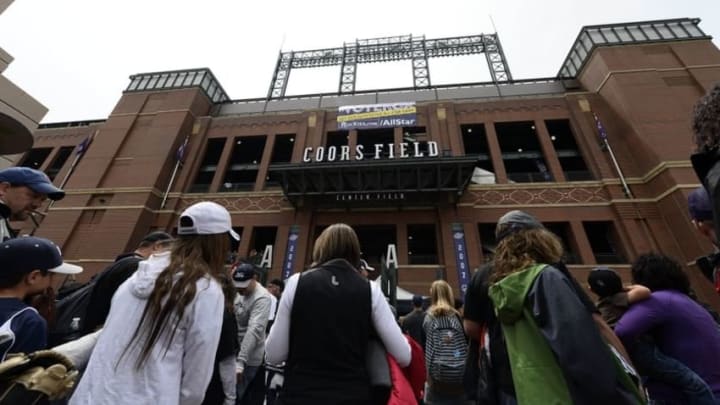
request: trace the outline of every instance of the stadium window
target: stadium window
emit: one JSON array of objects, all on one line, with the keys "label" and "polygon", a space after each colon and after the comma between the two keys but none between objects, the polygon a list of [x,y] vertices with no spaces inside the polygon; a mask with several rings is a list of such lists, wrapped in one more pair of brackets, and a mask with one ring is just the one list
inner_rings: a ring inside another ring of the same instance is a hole
[{"label": "stadium window", "polygon": [[429,138],[425,127],[415,126],[417,127],[403,127],[402,130],[403,138],[403,142],[410,143],[419,142],[419,152],[427,154],[428,150],[427,142]]},{"label": "stadium window", "polygon": [[547,229],[559,237],[563,246],[563,261],[568,264],[580,264],[582,263],[577,252],[569,222],[549,222],[543,224]]},{"label": "stadium window", "polygon": [[[358,237],[362,251],[362,257],[373,267],[379,272],[380,268],[381,260],[387,253],[389,243],[397,245],[397,233],[395,225],[352,225]],[[320,231],[323,229],[317,229]]]},{"label": "stadium window", "polygon": [[218,192],[249,191],[254,188],[266,141],[266,136],[249,136],[236,138],[229,164]]},{"label": "stadium window", "polygon": [[44,163],[52,151],[53,148],[48,147],[46,148],[34,148],[27,152],[22,161],[18,166],[29,167],[35,169],[39,169]]},{"label": "stadium window", "polygon": [[480,242],[482,254],[485,260],[488,261],[492,260],[497,244],[495,236],[495,231],[496,223],[478,223],[478,233],[480,238]]},{"label": "stadium window", "polygon": [[349,143],[349,131],[330,131],[326,133],[326,138],[325,147],[328,148],[332,146],[338,147],[350,144]]},{"label": "stadium window", "polygon": [[508,179],[512,182],[551,182],[553,179],[540,147],[534,121],[523,121],[521,122],[512,122],[494,123]]},{"label": "stadium window", "polygon": [[438,254],[436,228],[435,224],[413,224],[407,226],[408,244],[408,263],[416,265],[435,264],[439,263]]},{"label": "stadium window", "polygon": [[47,168],[46,173],[52,182],[57,175],[65,164],[75,148],[75,146],[63,146],[65,147],[60,147],[51,165]]},{"label": "stadium window", "polygon": [[579,149],[572,131],[569,120],[565,119],[559,119],[557,120],[546,120],[545,123],[556,153],[565,176],[568,181],[580,181],[593,180],[594,178],[587,166],[585,161]]},{"label": "stadium window", "polygon": [[217,168],[218,163],[224,147],[226,140],[225,138],[212,138],[207,141],[205,152],[201,165],[193,183],[190,188],[189,193],[201,193],[208,192]]},{"label": "stadium window", "polygon": [[[276,244],[277,231],[277,227],[253,227],[251,237],[249,251],[247,256],[247,260],[255,264],[259,264],[265,250],[268,245],[273,246]],[[255,250],[255,255],[252,254],[252,250]]]},{"label": "stadium window", "polygon": [[[295,143],[295,134],[283,134],[275,136],[275,140],[274,142],[270,168],[275,164],[289,163],[292,159],[292,155]],[[269,171],[268,170],[265,184],[265,188],[271,188],[280,186],[281,177],[276,173]]]},{"label": "stadium window", "polygon": [[[374,158],[375,148],[374,144],[394,144],[394,128],[383,128],[379,129],[357,130],[357,146],[363,145],[363,151],[366,160]],[[380,158],[387,158],[390,152],[390,148],[384,147],[380,154]]]},{"label": "stadium window", "polygon": [[477,156],[478,160],[476,167],[478,169],[473,176],[472,182],[479,184],[494,184],[496,181],[494,168],[491,161],[485,128],[484,124],[466,124],[460,126],[460,131],[462,136],[464,148],[464,152],[466,156]]},{"label": "stadium window", "polygon": [[621,244],[616,230],[612,221],[590,221],[588,222],[583,222],[583,227],[586,233],[594,255],[595,259],[598,264],[610,264],[627,263],[623,253],[620,249]]},{"label": "stadium window", "polygon": [[239,258],[239,246],[242,239],[243,232],[244,228],[242,227],[233,227],[232,229],[240,236],[240,240],[236,241],[234,238],[230,238],[231,246],[229,256],[227,260],[229,264],[236,263]]}]

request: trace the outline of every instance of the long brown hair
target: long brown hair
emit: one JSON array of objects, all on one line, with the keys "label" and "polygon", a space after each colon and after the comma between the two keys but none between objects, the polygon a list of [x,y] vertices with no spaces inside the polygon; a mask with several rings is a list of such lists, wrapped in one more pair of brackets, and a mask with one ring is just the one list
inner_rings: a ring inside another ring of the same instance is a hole
[{"label": "long brown hair", "polygon": [[165,342],[165,351],[169,349],[185,310],[195,297],[196,293],[196,282],[207,275],[217,280],[224,271],[224,263],[231,244],[227,233],[208,235],[180,235],[171,249],[170,263],[158,276],[139,323],[127,347],[131,347],[133,342],[140,339],[141,335],[146,336],[139,356],[135,365],[138,370],[143,366],[161,335],[168,327],[172,327],[169,338]]},{"label": "long brown hair", "polygon": [[324,230],[316,240],[313,249],[313,262],[319,265],[333,259],[345,259],[352,265],[357,268],[360,264],[360,244],[355,232],[348,224],[338,223],[330,226]]},{"label": "long brown hair", "polygon": [[532,229],[522,230],[512,234],[500,241],[495,251],[494,260],[494,270],[491,280],[496,282],[515,272],[520,271],[529,266],[536,263],[543,263],[550,264],[558,262],[561,258],[563,253],[562,243],[556,235],[544,228],[536,228]]},{"label": "long brown hair", "polygon": [[452,289],[446,281],[442,280],[436,280],[431,285],[430,291],[431,299],[431,305],[428,311],[433,317],[453,315],[459,313],[454,307],[454,295]]}]

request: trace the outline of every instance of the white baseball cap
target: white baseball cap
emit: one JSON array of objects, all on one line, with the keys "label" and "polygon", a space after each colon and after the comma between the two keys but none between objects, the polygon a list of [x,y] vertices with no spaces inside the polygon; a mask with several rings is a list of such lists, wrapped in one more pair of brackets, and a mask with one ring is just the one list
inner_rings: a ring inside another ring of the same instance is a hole
[{"label": "white baseball cap", "polygon": [[241,238],[232,228],[232,223],[230,214],[224,207],[214,202],[204,201],[195,204],[187,208],[181,215],[178,222],[178,235],[206,235],[228,233],[238,242]]}]

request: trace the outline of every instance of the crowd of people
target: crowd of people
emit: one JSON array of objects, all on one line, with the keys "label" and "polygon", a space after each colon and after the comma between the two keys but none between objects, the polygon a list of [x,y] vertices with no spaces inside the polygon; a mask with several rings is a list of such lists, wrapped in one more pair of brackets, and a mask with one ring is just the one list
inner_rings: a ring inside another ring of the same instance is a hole
[{"label": "crowd of people", "polygon": [[[369,274],[375,270],[361,258],[361,246],[353,227],[339,222],[326,228],[313,243],[312,264],[285,280],[271,279],[251,261],[225,265],[232,239],[238,240],[228,210],[213,202],[198,202],[179,215],[176,237],[157,230],[145,236],[135,251],[123,254],[89,282],[58,298],[58,316],[39,309],[35,296],[48,290],[55,274],[77,274],[82,268],[64,262],[59,247],[45,238],[15,236],[7,220],[28,218],[49,198],[57,201],[65,196],[41,171],[18,167],[0,170],[0,356],[9,362],[18,353],[36,353],[48,348],[68,357],[81,374],[75,383],[55,393],[42,391],[55,404],[266,404],[270,405],[339,404],[481,404],[720,404],[720,315],[695,297],[687,274],[675,259],[655,251],[640,255],[631,266],[632,285],[625,285],[617,271],[607,267],[593,268],[586,281],[598,302],[594,302],[563,263],[563,242],[532,215],[515,209],[498,218],[495,233],[497,245],[491,259],[473,274],[465,297],[456,297],[446,280],[434,281],[425,296],[414,295],[412,312],[400,317]],[[692,159],[703,185],[688,195],[688,210],[697,233],[717,246],[719,202],[713,198],[720,182],[720,123],[720,85],[695,106],[696,155]],[[717,253],[708,257],[701,271],[720,290]],[[0,362],[0,404],[10,398],[9,378]],[[38,389],[33,382],[23,384],[24,389]]]}]

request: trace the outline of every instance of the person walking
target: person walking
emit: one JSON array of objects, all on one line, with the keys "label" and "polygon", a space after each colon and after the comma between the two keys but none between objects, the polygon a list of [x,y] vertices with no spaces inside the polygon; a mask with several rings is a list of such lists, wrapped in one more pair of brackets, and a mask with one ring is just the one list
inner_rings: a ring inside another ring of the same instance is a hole
[{"label": "person walking", "polygon": [[427,313],[423,309],[423,297],[419,295],[413,295],[412,300],[413,310],[402,319],[401,325],[403,332],[407,334],[411,337],[424,348],[425,346],[425,338],[423,330],[423,324]]},{"label": "person walking", "polygon": [[[267,291],[256,279],[256,266],[248,263],[240,263],[233,272],[232,277],[235,288],[237,292],[234,302],[234,309],[238,332],[237,339],[240,347],[236,361],[237,385],[237,404],[262,404],[265,396],[264,389],[265,372],[262,366],[265,352],[266,328],[270,311],[271,299],[270,295]],[[254,383],[255,378],[260,379],[261,383]]]},{"label": "person walking", "polygon": [[502,392],[505,402],[523,404],[636,404],[645,402],[643,397],[628,375],[623,371],[618,360],[602,337],[591,313],[587,310],[568,275],[549,263],[558,263],[563,255],[562,242],[527,213],[511,213],[514,219],[501,218],[508,226],[500,228],[490,281],[489,294],[502,329],[510,365],[515,395]]},{"label": "person walking", "polygon": [[411,350],[378,286],[370,282],[357,271],[360,265],[360,245],[354,230],[346,224],[333,224],[324,230],[315,242],[312,256],[314,264],[311,269],[295,274],[288,279],[280,302],[277,316],[266,345],[268,363],[280,364],[286,361],[284,385],[276,404],[288,405],[303,404],[331,404],[366,405],[371,403],[371,387],[366,364],[366,354],[370,338],[376,332],[388,353],[394,357],[400,367],[406,367],[411,361]]},{"label": "person walking", "polygon": [[115,293],[110,311],[91,356],[84,375],[70,401],[71,405],[95,405],[127,403],[161,405],[199,405],[203,400],[213,372],[213,365],[221,332],[225,299],[222,288],[216,277],[224,271],[224,265],[230,246],[229,234],[238,241],[240,237],[233,231],[230,215],[226,209],[213,202],[200,202],[189,207],[180,215],[177,231],[178,237],[171,250],[153,255],[139,264],[138,269]]},{"label": "person walking", "polygon": [[443,280],[433,282],[430,289],[431,305],[428,310],[423,323],[423,334],[425,338],[425,362],[427,369],[427,382],[424,401],[428,405],[451,405],[467,403],[464,399],[465,394],[463,383],[464,368],[468,352],[468,344],[463,327],[462,319],[459,313],[454,307],[454,298],[452,290],[448,283]]}]

